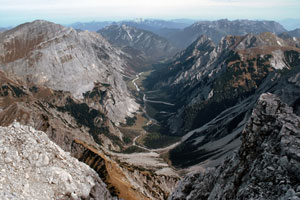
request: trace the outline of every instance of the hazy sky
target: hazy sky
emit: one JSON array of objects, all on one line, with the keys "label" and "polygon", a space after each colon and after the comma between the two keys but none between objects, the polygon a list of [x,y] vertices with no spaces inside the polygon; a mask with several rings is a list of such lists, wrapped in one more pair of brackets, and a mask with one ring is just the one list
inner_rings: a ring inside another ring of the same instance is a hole
[{"label": "hazy sky", "polygon": [[235,19],[263,19],[278,20],[288,18],[295,18],[300,19],[300,0],[0,0],[0,27],[5,27],[39,19],[49,20],[58,23],[65,24],[77,21],[85,21],[116,20],[131,19],[140,17],[145,18],[153,18],[170,19],[181,18],[204,19],[218,19],[222,18]]}]

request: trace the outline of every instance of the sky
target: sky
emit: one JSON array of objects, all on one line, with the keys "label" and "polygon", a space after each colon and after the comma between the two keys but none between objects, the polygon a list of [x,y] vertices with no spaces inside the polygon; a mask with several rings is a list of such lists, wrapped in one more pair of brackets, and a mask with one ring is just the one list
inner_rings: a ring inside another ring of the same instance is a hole
[{"label": "sky", "polygon": [[121,20],[125,20],[137,18],[168,19],[174,19],[187,18],[199,20],[212,20],[224,18],[233,19],[255,19],[280,20],[289,18],[294,19],[300,19],[300,0],[0,0],[0,27],[16,26],[16,25],[38,19],[43,19],[62,24],[67,24],[79,21],[85,22],[90,21]]}]

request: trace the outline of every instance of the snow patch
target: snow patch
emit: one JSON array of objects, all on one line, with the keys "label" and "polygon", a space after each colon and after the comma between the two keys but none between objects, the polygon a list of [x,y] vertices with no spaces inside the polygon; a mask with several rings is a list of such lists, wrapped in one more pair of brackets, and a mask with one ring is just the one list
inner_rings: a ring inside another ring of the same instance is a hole
[{"label": "snow patch", "polygon": [[207,99],[208,100],[213,97],[214,93],[214,92],[213,88],[209,93]]},{"label": "snow patch", "polygon": [[283,45],[281,44],[280,41],[277,40],[277,44],[281,46]]}]

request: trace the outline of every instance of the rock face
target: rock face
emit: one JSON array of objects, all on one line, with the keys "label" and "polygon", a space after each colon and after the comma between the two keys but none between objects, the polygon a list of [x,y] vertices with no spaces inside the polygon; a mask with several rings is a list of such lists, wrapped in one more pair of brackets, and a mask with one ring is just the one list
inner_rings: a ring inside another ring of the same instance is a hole
[{"label": "rock face", "polygon": [[213,200],[222,199],[280,199],[284,200],[293,199],[300,199],[300,128],[300,117],[294,114],[292,108],[281,102],[279,98],[269,92],[261,95],[242,134],[242,144],[238,152],[232,157],[226,159],[217,169],[211,169],[204,173],[197,173],[189,175],[181,181],[174,193],[168,198],[174,200],[185,199],[189,200],[196,199],[209,199]]},{"label": "rock face", "polygon": [[122,50],[133,55],[131,56],[136,56],[136,52],[132,50],[132,48],[136,50],[140,51],[140,57],[144,58],[147,63],[157,61],[161,59],[164,59],[169,56],[173,56],[175,54],[176,50],[166,39],[159,36],[151,32],[133,27],[125,24],[121,25],[114,25],[108,26],[98,31],[102,35],[107,39],[110,43],[122,48]]},{"label": "rock face", "polygon": [[40,20],[21,25],[15,28],[0,34],[0,68],[10,76],[16,76],[23,80],[25,83],[39,85],[43,85],[55,90],[61,90],[70,92],[77,99],[82,99],[85,92],[92,91],[96,83],[101,83],[106,85],[107,97],[102,104],[103,110],[105,110],[109,119],[116,123],[124,122],[125,118],[137,110],[138,106],[130,95],[123,79],[124,75],[130,75],[130,67],[125,60],[126,54],[120,50],[114,48],[102,37],[98,34],[86,31],[82,32],[78,32],[71,28],[67,28],[50,22]]},{"label": "rock face", "polygon": [[[170,157],[174,165],[185,168],[196,164],[206,162],[210,166],[217,165],[227,155],[240,146],[240,141],[239,137],[244,126],[257,99],[264,92],[271,91],[279,95],[289,105],[299,104],[299,88],[296,83],[288,80],[296,80],[299,74],[300,56],[300,51],[297,47],[297,42],[289,40],[284,40],[271,33],[264,33],[257,35],[235,36],[225,36],[217,47],[209,38],[202,36],[186,49],[179,54],[170,62],[153,73],[148,80],[148,87],[152,90],[167,94],[159,100],[176,104],[171,112],[177,113],[163,119],[172,134],[183,136],[182,143],[170,152]],[[162,117],[158,113],[154,118]]]},{"label": "rock face", "polygon": [[[51,140],[53,141],[66,151],[71,152],[73,140],[77,139],[82,140],[91,145],[101,144],[102,147],[118,151],[122,148],[123,143],[121,133],[106,116],[104,111],[97,107],[95,102],[101,103],[105,97],[105,87],[99,87],[86,95],[84,102],[76,100],[69,92],[60,91],[56,91],[43,86],[32,85],[28,86],[22,81],[13,77],[7,77],[5,73],[0,72],[0,82],[1,86],[0,91],[0,122],[1,126],[9,126],[15,119],[23,124],[31,126],[38,130],[46,132]],[[93,107],[88,103],[94,102]]]},{"label": "rock face", "polygon": [[76,159],[71,157],[70,154],[65,152],[58,146],[51,141],[44,132],[38,131],[28,126],[21,125],[16,122],[8,127],[0,127],[0,161],[1,165],[0,196],[1,199],[97,199],[101,200],[108,199],[112,199],[105,185],[98,176],[97,173],[85,164],[80,162]]},{"label": "rock face", "polygon": [[201,35],[205,35],[213,40],[217,45],[221,38],[227,35],[242,36],[248,34],[257,34],[265,32],[272,32],[278,34],[286,31],[283,26],[278,23],[274,21],[262,21],[240,20],[236,20],[232,21],[225,19],[214,21],[200,21],[193,24],[187,27],[180,31],[173,33],[166,37],[170,41],[177,46],[182,48],[186,48],[188,46]]},{"label": "rock face", "polygon": [[[49,138],[74,157],[88,165],[96,171],[101,179],[106,184],[108,189],[112,196],[117,196],[123,199],[137,200],[146,199],[165,199],[174,187],[179,178],[175,174],[174,176],[164,173],[160,174],[156,174],[149,168],[145,169],[135,165],[121,162],[119,157],[114,157],[110,154],[106,156],[108,150],[121,151],[124,144],[122,139],[123,135],[107,118],[103,113],[73,99],[70,93],[55,91],[48,88],[38,87],[26,88],[21,81],[17,82],[10,80],[0,72],[0,125],[7,126],[16,120],[23,124],[27,124],[45,132]],[[165,169],[168,165],[163,161],[164,167]],[[147,187],[152,184],[155,187]],[[94,91],[94,94],[98,92]]]}]

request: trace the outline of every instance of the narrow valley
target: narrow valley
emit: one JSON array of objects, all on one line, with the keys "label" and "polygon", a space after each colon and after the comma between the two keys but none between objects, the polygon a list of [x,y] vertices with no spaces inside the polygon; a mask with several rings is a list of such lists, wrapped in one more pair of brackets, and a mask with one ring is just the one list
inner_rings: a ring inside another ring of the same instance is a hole
[{"label": "narrow valley", "polygon": [[276,21],[257,20],[223,19],[208,21],[181,19],[172,20],[138,19],[133,20],[93,22],[62,25],[44,20],[37,20],[21,24],[15,27],[0,29],[0,176],[0,199],[51,199],[140,200],[238,200],[243,199],[256,200],[261,199],[300,200],[300,35],[298,30],[290,31]]}]

